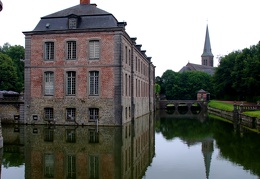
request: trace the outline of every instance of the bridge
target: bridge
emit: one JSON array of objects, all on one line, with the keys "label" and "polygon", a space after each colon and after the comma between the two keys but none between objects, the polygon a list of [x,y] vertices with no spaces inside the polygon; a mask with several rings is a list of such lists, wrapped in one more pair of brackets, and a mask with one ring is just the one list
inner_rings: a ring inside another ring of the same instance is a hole
[{"label": "bridge", "polygon": [[159,109],[161,109],[163,111],[161,115],[165,117],[173,117],[173,116],[177,118],[195,118],[201,121],[204,121],[207,117],[207,106],[208,102],[207,101],[189,100],[160,100],[159,103]]},{"label": "bridge", "polygon": [[191,111],[192,107],[198,105],[202,108],[208,107],[207,106],[208,102],[206,101],[190,100],[160,100],[159,103],[159,109],[166,109],[170,107],[168,106],[171,106],[175,108],[176,109],[177,109],[182,106],[186,106],[188,107],[188,111],[192,112]]}]

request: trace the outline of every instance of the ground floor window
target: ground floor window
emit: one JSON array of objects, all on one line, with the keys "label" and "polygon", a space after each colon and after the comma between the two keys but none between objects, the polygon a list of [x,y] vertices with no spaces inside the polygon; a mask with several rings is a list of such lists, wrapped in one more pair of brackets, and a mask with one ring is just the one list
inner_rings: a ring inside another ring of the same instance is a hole
[{"label": "ground floor window", "polygon": [[44,176],[47,178],[53,178],[54,176],[54,168],[55,170],[54,163],[54,155],[52,154],[45,154],[44,157]]},{"label": "ground floor window", "polygon": [[96,129],[89,129],[89,143],[99,143],[99,134]]},{"label": "ground floor window", "polygon": [[75,129],[66,129],[66,142],[71,143],[76,143],[76,133]]},{"label": "ground floor window", "polygon": [[66,120],[71,121],[75,121],[76,117],[76,108],[67,108],[66,111]]},{"label": "ground floor window", "polygon": [[70,155],[68,156],[67,157],[67,178],[69,179],[76,178],[76,157],[74,155]]},{"label": "ground floor window", "polygon": [[97,156],[90,155],[89,158],[89,175],[91,179],[99,179],[99,157]]},{"label": "ground floor window", "polygon": [[89,108],[89,119],[90,121],[94,121],[99,119],[99,109],[97,108]]},{"label": "ground floor window", "polygon": [[53,120],[54,112],[53,113],[53,108],[44,108],[44,119],[47,120]]}]

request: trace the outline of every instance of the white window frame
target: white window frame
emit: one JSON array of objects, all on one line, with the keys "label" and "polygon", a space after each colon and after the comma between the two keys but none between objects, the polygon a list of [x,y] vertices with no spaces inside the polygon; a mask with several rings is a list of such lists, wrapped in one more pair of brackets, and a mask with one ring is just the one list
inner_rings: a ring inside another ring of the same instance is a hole
[{"label": "white window frame", "polygon": [[66,56],[67,60],[76,60],[77,56],[77,45],[76,41],[72,40],[68,41],[67,40],[66,47]]},{"label": "white window frame", "polygon": [[99,94],[99,71],[89,71],[89,95],[96,96],[100,95]]},{"label": "white window frame", "polygon": [[46,71],[45,73],[44,71],[44,94],[46,95],[50,95],[50,96],[54,95],[54,72],[50,71]]},{"label": "white window frame", "polygon": [[71,96],[75,96],[76,94],[76,72],[74,71],[67,71],[66,74],[66,95]]},{"label": "white window frame", "polygon": [[89,59],[92,60],[96,60],[100,59],[100,41],[98,40],[90,40],[89,43]]},{"label": "white window frame", "polygon": [[44,45],[44,59],[47,61],[53,61],[54,59],[54,42],[48,41],[49,42],[45,42]]}]

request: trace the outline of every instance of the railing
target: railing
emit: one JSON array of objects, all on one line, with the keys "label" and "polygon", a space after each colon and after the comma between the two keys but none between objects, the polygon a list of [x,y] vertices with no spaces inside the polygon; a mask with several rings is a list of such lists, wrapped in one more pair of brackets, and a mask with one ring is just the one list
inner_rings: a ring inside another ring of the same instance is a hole
[{"label": "railing", "polygon": [[234,104],[234,111],[239,111],[241,113],[245,111],[251,111],[260,110],[260,105],[246,105],[242,104],[240,105]]}]

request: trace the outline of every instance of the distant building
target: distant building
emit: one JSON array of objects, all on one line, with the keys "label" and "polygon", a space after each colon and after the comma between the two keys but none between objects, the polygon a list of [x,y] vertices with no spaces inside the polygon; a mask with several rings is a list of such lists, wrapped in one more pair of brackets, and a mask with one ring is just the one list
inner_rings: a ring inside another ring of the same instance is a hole
[{"label": "distant building", "polygon": [[94,4],[90,4],[90,0],[81,0],[80,4],[54,13],[43,17],[41,19],[33,31],[24,32],[25,38],[25,111],[24,122],[30,124],[37,124],[54,123],[64,125],[95,125],[97,121],[100,125],[121,125],[154,110],[154,85],[155,67],[151,61],[151,57],[147,57],[144,50],[141,50],[141,45],[136,45],[136,38],[131,38],[125,30],[126,22],[119,22],[112,14],[100,9]]},{"label": "distant building", "polygon": [[213,68],[214,62],[214,55],[212,54],[210,40],[208,28],[208,25],[206,28],[206,33],[204,47],[203,52],[201,56],[201,65],[197,64],[189,63],[188,61],[187,65],[182,68],[179,72],[192,71],[200,71],[205,72],[211,75],[215,74],[214,73],[214,66]]}]

